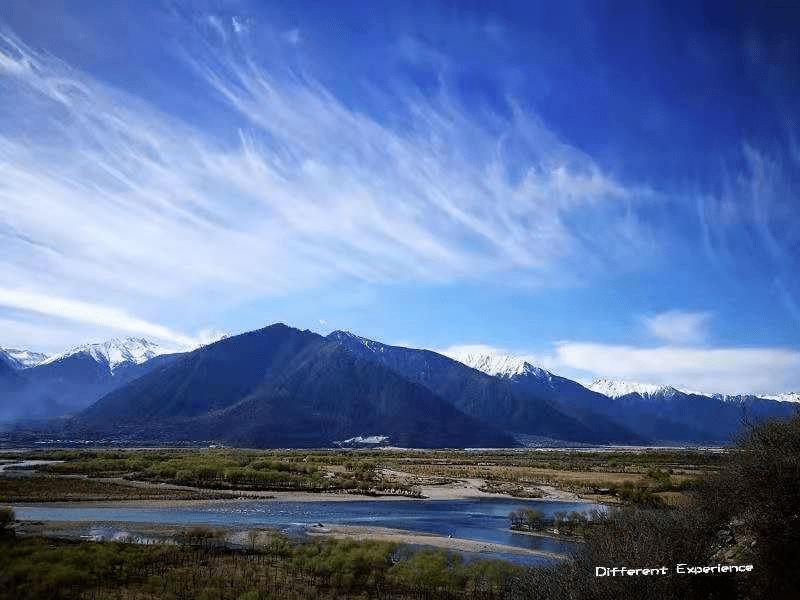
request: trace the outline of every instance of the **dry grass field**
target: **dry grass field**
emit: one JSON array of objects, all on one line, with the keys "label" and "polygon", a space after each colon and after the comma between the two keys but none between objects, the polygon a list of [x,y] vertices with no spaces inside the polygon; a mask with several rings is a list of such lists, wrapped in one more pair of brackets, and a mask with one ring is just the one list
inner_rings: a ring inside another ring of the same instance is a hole
[{"label": "dry grass field", "polygon": [[59,460],[57,464],[39,465],[23,473],[16,471],[0,472],[0,502],[165,499],[185,500],[229,497],[241,492],[271,492],[342,493],[369,495],[423,496],[425,491],[438,487],[458,487],[460,483],[470,483],[482,493],[503,494],[519,497],[540,497],[556,490],[590,500],[614,503],[658,496],[671,505],[680,502],[682,494],[700,474],[717,470],[719,453],[684,450],[573,451],[569,450],[441,450],[433,451],[388,449],[295,451],[289,450],[195,449],[119,450],[62,450],[7,453],[2,459],[7,462],[26,460]]}]

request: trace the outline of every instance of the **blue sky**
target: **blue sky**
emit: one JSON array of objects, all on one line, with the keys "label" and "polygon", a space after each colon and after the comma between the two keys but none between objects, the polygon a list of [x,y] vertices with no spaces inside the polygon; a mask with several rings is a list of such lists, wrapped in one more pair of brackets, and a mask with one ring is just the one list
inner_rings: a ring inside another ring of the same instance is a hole
[{"label": "blue sky", "polygon": [[696,3],[504,2],[167,2],[107,3],[34,1],[0,6],[0,345],[53,352],[81,342],[138,334],[176,345],[282,322],[324,333],[341,328],[385,342],[440,349],[473,344],[528,357],[555,372],[584,380],[599,376],[668,384],[707,391],[774,393],[800,388],[800,56],[798,11]]}]

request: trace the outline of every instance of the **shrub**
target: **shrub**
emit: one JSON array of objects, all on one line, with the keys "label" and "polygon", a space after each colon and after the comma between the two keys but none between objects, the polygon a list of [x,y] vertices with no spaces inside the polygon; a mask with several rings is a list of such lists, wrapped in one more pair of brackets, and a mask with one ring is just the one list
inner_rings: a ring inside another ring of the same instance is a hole
[{"label": "shrub", "polygon": [[664,507],[666,504],[663,498],[650,491],[649,489],[642,487],[623,487],[618,492],[619,497],[623,500],[627,501],[635,505],[656,508]]},{"label": "shrub", "polygon": [[533,509],[519,508],[509,514],[512,529],[538,530],[542,528],[544,524],[544,516],[541,511]]},{"label": "shrub", "polygon": [[12,527],[15,520],[15,516],[13,510],[9,507],[0,507],[0,536],[8,535],[12,531]]},{"label": "shrub", "polygon": [[709,515],[716,527],[726,528],[733,523],[753,538],[754,545],[747,551],[752,554],[754,566],[753,575],[747,579],[753,583],[749,594],[754,598],[770,598],[793,597],[800,582],[800,415],[788,420],[775,420],[745,427],[735,439],[735,446],[728,455],[728,461],[717,474],[701,485],[698,495],[699,506]]}]

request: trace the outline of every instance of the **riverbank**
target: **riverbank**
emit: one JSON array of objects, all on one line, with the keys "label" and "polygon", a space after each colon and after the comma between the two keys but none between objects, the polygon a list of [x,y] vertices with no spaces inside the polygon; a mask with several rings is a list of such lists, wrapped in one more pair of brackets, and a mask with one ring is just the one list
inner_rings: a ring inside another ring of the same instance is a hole
[{"label": "riverbank", "polygon": [[11,505],[17,519],[17,532],[21,537],[48,536],[97,541],[121,541],[137,543],[183,543],[198,532],[219,543],[253,549],[269,544],[276,531],[296,541],[321,538],[385,541],[412,546],[428,546],[490,558],[497,558],[527,565],[561,559],[574,550],[572,540],[535,538],[518,535],[509,529],[509,516],[524,503],[541,511],[547,519],[560,512],[591,513],[594,505],[542,500],[522,500],[514,498],[474,498],[384,501],[351,496],[346,500],[326,501],[325,495],[315,495],[316,502],[299,501],[295,498],[244,498],[225,500],[102,502],[86,503],[23,503]]},{"label": "riverbank", "polygon": [[[236,547],[257,549],[267,545],[279,533],[278,529],[259,527],[246,528],[234,525],[190,525],[105,521],[88,522],[84,521],[18,521],[15,528],[18,537],[41,537],[67,540],[119,542],[141,544],[180,544],[202,539],[207,543],[220,543]],[[490,555],[504,554],[517,556],[558,560],[566,558],[565,554],[545,550],[526,548],[504,544],[377,526],[330,524],[317,523],[305,527],[303,533],[311,539],[333,538],[359,541],[382,541],[413,546],[441,548],[455,552]]]},{"label": "riverbank", "polygon": [[[459,479],[449,483],[437,484],[426,484],[418,486],[423,496],[428,499],[437,500],[452,500],[474,498],[513,498],[514,496],[506,493],[485,491],[481,488],[486,487],[486,480],[475,478]],[[564,491],[548,485],[534,485],[533,489],[540,494],[536,499],[551,501],[570,502],[580,502],[584,500],[575,493]]]},{"label": "riverbank", "polygon": [[[299,502],[370,500],[372,501],[404,500],[417,502],[427,500],[459,500],[475,498],[492,498],[507,499],[515,497],[505,493],[485,491],[486,481],[478,478],[455,479],[437,483],[425,483],[416,487],[420,492],[419,496],[380,493],[368,494],[351,493],[343,490],[314,492],[296,491],[218,490],[167,483],[131,480],[120,477],[93,478],[66,476],[0,477],[0,503],[74,503],[93,502],[99,505],[109,503],[122,506],[149,506],[160,505],[189,506],[208,501],[247,499],[270,499]],[[536,499],[560,502],[583,502],[588,500],[576,494],[545,485],[536,485]]]},{"label": "riverbank", "polygon": [[414,545],[432,546],[460,552],[481,553],[501,553],[548,558],[556,560],[566,558],[565,555],[553,552],[461,538],[448,537],[377,526],[346,525],[334,524],[330,525],[322,524],[315,526],[306,527],[306,533],[313,537],[330,537],[360,541],[370,540],[394,542],[403,544]]}]

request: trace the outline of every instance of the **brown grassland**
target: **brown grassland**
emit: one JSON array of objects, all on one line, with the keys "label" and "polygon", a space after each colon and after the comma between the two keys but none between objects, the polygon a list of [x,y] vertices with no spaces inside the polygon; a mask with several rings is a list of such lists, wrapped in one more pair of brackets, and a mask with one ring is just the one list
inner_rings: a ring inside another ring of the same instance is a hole
[{"label": "brown grassland", "polygon": [[425,486],[445,485],[463,480],[480,480],[482,491],[524,497],[543,496],[542,487],[568,492],[586,499],[613,503],[623,501],[627,490],[639,490],[671,502],[679,501],[686,489],[703,474],[719,469],[721,454],[686,450],[647,450],[602,452],[511,450],[465,451],[461,450],[417,451],[387,449],[311,451],[220,449],[164,449],[150,450],[100,449],[96,450],[43,450],[0,454],[4,461],[35,460],[56,460],[64,462],[38,466],[30,477],[0,477],[0,502],[45,502],[50,501],[170,499],[181,500],[231,497],[245,492],[289,492],[340,493],[420,497]]}]

